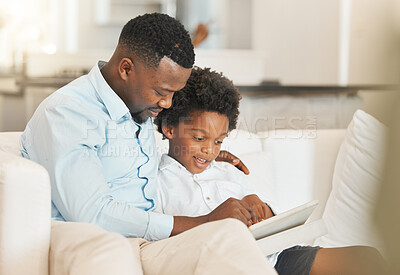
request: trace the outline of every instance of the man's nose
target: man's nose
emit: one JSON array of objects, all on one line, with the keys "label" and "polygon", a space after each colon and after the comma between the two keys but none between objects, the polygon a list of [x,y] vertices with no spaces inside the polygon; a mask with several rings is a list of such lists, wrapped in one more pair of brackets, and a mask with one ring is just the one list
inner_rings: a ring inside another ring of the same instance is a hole
[{"label": "man's nose", "polygon": [[159,104],[159,107],[166,109],[170,108],[172,104],[172,100],[174,93],[171,92],[171,93],[167,95],[160,100],[158,106]]}]

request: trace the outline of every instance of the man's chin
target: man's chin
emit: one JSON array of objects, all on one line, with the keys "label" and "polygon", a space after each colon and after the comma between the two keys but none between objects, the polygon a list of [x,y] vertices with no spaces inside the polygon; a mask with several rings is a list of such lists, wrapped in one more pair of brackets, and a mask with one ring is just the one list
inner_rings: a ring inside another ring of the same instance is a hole
[{"label": "man's chin", "polygon": [[147,121],[150,116],[144,115],[144,112],[140,112],[140,113],[131,114],[134,121],[139,124],[142,124]]}]

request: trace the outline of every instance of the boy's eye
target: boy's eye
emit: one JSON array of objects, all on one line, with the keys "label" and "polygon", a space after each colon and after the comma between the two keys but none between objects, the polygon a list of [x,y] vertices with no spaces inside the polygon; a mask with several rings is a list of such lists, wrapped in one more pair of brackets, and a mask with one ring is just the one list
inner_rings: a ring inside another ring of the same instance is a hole
[{"label": "boy's eye", "polygon": [[203,138],[194,136],[193,138],[198,141],[202,141],[205,139]]}]

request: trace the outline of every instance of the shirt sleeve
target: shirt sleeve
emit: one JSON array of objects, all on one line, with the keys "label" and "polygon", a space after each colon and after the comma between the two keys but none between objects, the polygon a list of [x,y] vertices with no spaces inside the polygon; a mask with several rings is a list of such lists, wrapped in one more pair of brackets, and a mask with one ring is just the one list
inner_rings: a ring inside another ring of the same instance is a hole
[{"label": "shirt sleeve", "polygon": [[[50,175],[52,187],[52,201],[66,221],[88,222],[96,224],[107,230],[119,233],[128,237],[140,237],[149,240],[157,240],[169,237],[173,226],[173,217],[141,209],[132,204],[115,200],[105,177],[101,161],[97,154],[99,144],[104,143],[103,133],[94,129],[89,138],[87,122],[88,117],[65,105],[57,106],[45,110],[42,117],[35,123],[34,128],[31,147],[28,151],[32,152],[33,158],[47,169]],[[97,125],[100,130],[102,125]]]}]

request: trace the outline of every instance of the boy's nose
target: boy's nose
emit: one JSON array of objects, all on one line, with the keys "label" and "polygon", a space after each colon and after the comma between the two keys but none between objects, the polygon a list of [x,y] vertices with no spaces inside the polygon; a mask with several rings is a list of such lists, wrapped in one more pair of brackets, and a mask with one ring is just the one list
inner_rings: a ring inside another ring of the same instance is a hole
[{"label": "boy's nose", "polygon": [[213,151],[212,150],[211,146],[203,146],[202,149],[202,153],[209,154]]}]

